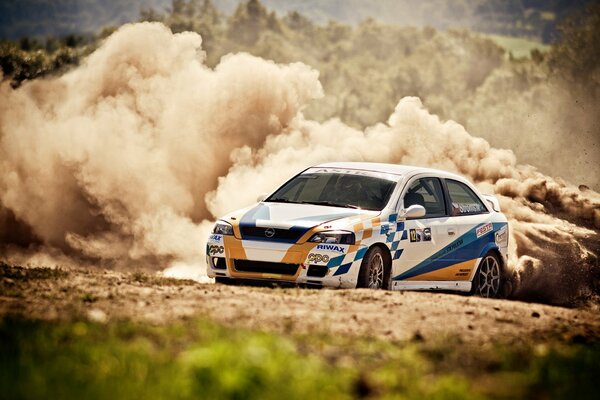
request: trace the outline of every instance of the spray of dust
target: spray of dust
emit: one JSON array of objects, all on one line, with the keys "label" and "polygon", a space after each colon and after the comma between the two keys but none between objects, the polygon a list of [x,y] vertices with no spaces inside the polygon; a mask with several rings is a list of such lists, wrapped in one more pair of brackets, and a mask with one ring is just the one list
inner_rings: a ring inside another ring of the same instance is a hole
[{"label": "spray of dust", "polygon": [[598,293],[598,265],[600,217],[600,195],[546,176],[530,166],[520,165],[511,151],[492,148],[485,140],[471,136],[460,124],[441,120],[427,111],[417,97],[402,98],[388,121],[359,131],[335,119],[320,123],[305,119],[300,111],[312,99],[323,95],[317,72],[302,64],[280,65],[244,54],[228,55],[213,69],[206,68],[199,35],[191,33],[173,34],[161,24],[126,25],[113,34],[82,66],[60,77],[28,83],[15,90],[5,83],[0,89],[0,235],[4,258],[17,263],[51,262],[126,267],[155,265],[169,275],[198,275],[206,236],[216,216],[253,202],[258,193],[270,191],[289,176],[312,164],[328,161],[374,161],[429,166],[457,172],[475,181],[484,192],[497,194],[511,223],[511,269],[517,298],[567,304]]},{"label": "spray of dust", "polygon": [[[201,221],[211,217],[204,204],[204,194],[216,186],[217,178],[228,170],[230,149],[243,145],[260,146],[264,138],[285,128],[308,100],[322,94],[317,72],[300,63],[283,66],[244,54],[225,56],[214,70],[205,67],[200,35],[191,33],[173,34],[161,24],[126,25],[113,35],[77,69],[61,77],[28,83],[13,91],[6,81],[0,89],[0,204],[3,208],[0,229],[4,244],[35,243],[45,247],[57,248],[68,254],[112,264],[122,262],[130,266],[133,260],[143,265],[156,258],[183,260],[198,259],[209,223]],[[16,235],[15,226],[26,226]]]}]

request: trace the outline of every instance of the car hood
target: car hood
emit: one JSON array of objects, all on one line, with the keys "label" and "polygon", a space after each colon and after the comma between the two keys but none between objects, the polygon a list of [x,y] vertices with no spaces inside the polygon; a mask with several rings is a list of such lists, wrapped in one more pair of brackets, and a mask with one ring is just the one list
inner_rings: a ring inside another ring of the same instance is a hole
[{"label": "car hood", "polygon": [[363,217],[372,217],[376,216],[381,212],[375,211],[306,204],[298,204],[267,202],[262,202],[253,207],[231,215],[225,220],[234,219],[238,219],[240,228],[256,227],[261,228],[272,228],[299,231],[307,231],[312,228],[322,224],[347,218],[357,217],[361,219]]}]

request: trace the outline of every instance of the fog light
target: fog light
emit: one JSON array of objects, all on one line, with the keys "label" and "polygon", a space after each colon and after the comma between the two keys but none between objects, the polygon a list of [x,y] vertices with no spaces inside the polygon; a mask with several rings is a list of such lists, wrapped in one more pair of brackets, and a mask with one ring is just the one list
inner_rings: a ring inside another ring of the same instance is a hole
[{"label": "fog light", "polygon": [[225,269],[226,267],[226,263],[224,258],[216,257],[212,257],[211,260],[212,267],[215,269]]}]

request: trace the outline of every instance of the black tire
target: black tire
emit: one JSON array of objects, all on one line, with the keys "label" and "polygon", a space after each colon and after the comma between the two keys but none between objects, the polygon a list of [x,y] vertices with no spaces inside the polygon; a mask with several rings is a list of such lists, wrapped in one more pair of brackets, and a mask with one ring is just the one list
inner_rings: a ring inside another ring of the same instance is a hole
[{"label": "black tire", "polygon": [[379,247],[371,247],[368,251],[362,261],[358,277],[357,287],[360,288],[383,289],[390,289],[390,263],[389,258],[385,252]]},{"label": "black tire", "polygon": [[472,288],[470,294],[488,298],[498,298],[503,296],[504,292],[504,287],[506,282],[501,261],[495,252],[489,252],[482,258],[472,283]]},{"label": "black tire", "polygon": [[226,277],[216,277],[214,278],[216,283],[228,285],[236,285],[237,283],[234,279]]}]

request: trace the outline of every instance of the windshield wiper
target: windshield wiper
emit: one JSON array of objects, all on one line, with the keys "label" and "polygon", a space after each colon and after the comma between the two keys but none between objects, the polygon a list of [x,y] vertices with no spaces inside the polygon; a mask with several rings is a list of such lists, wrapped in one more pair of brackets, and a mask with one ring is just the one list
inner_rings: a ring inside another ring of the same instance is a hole
[{"label": "windshield wiper", "polygon": [[351,208],[355,209],[359,209],[361,208],[355,205],[349,204],[347,204],[337,203],[329,201],[303,201],[300,203],[304,204],[323,205],[324,205],[336,207]]}]

